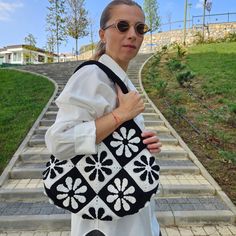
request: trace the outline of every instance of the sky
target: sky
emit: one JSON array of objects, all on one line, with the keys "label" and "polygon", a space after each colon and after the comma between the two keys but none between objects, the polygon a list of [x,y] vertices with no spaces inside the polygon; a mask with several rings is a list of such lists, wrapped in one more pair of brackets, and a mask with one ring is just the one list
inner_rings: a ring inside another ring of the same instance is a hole
[{"label": "sky", "polygon": [[[46,26],[46,16],[48,12],[47,7],[49,5],[48,0],[0,0],[0,48],[6,46],[24,44],[24,38],[29,34],[33,34],[37,42],[36,46],[40,48],[45,48],[47,35],[45,30]],[[157,0],[159,7],[159,14],[161,18],[161,23],[163,24],[168,22],[168,16],[171,16],[171,21],[180,21],[184,19],[184,8],[185,0]],[[93,21],[94,41],[98,41],[99,37],[98,38],[99,21],[101,13],[104,8],[111,0],[85,0],[85,7],[88,11],[88,15]],[[236,20],[236,0],[212,0],[212,5],[211,14],[229,13],[235,13],[235,15],[231,15],[231,19]],[[188,18],[194,16],[202,15],[203,11],[202,6],[202,0],[187,0],[192,5],[189,9]],[[60,47],[60,52],[72,52],[75,47],[74,39],[68,38],[67,44],[63,43]],[[79,39],[79,47],[91,43],[90,36]],[[212,17],[207,17],[206,20],[211,21],[222,19],[227,19],[227,16],[214,16]],[[171,27],[181,28],[183,24],[179,23],[175,23]],[[170,28],[170,24],[162,27],[158,29],[163,31]],[[144,0],[137,0],[136,2],[143,6]],[[200,22],[200,17],[198,18],[194,18],[195,22]]]}]

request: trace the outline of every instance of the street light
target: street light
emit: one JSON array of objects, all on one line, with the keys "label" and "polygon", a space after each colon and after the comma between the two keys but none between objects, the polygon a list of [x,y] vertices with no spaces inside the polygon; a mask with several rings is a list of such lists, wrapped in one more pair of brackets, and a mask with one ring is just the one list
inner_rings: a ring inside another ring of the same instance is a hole
[{"label": "street light", "polygon": [[189,29],[190,27],[190,26],[191,22],[190,24],[191,20],[190,21],[191,17],[191,11],[192,3],[188,3],[188,11],[189,15],[188,13],[189,17]]},{"label": "street light", "polygon": [[203,42],[204,40],[204,35],[205,21],[205,13],[207,0],[204,0],[203,3],[203,21],[202,32]]},{"label": "street light", "polygon": [[183,43],[185,46],[186,42],[186,24],[187,12],[188,0],[185,0],[185,4],[184,17],[184,38]]}]

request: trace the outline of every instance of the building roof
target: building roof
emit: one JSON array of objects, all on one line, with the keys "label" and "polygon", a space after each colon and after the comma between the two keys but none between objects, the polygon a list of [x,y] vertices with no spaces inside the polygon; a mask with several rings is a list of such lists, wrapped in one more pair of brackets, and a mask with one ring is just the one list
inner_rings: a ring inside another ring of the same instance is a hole
[{"label": "building roof", "polygon": [[[28,49],[26,48],[32,46],[30,45],[25,44],[21,44],[19,45],[11,45],[1,48],[0,47],[0,52],[2,51],[6,51],[8,49],[20,48],[24,48]],[[45,50],[37,47],[35,47],[35,51],[43,53],[47,53],[49,52]],[[53,56],[57,56],[57,54],[55,53],[53,53]],[[50,54],[52,54],[51,52]]]}]

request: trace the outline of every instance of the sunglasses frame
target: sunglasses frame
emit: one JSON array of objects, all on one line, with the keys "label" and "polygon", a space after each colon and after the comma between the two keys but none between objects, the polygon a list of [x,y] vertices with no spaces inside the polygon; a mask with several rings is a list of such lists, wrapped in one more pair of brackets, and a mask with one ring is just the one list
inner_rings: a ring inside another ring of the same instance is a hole
[{"label": "sunglasses frame", "polygon": [[[129,22],[125,20],[117,20],[116,22],[103,28],[103,30],[105,30],[112,27],[113,28],[115,28],[119,31],[117,32],[123,33],[127,32],[130,28],[132,26],[134,26],[135,31],[137,35],[142,36],[144,36],[148,31],[149,33],[150,29],[147,24],[139,22],[138,22],[133,25],[129,24]],[[148,30],[145,33],[141,34],[137,31],[137,29],[138,25],[144,25],[145,28],[146,26]],[[121,22],[126,22],[128,26],[127,30],[123,31],[119,30],[118,25]]]}]

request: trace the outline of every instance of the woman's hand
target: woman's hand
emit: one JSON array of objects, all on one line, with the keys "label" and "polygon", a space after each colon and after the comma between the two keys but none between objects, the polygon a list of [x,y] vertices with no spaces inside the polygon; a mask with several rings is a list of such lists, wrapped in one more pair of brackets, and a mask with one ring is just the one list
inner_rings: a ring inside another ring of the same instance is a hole
[{"label": "woman's hand", "polygon": [[151,154],[152,153],[158,153],[162,150],[159,148],[163,145],[160,142],[160,141],[156,135],[156,133],[152,131],[143,131],[141,135],[144,139],[143,138],[143,143],[147,145],[147,147]]},{"label": "woman's hand", "polygon": [[143,100],[139,93],[135,91],[131,91],[126,94],[123,93],[119,86],[116,86],[117,90],[118,106],[119,107],[114,110],[116,110],[116,114],[120,117],[123,122],[127,121],[132,119],[144,111],[145,107]]}]

